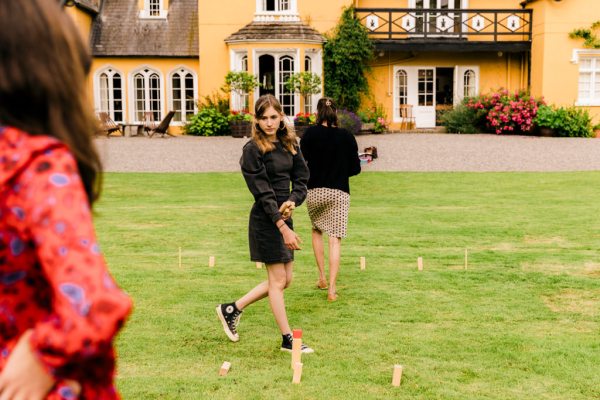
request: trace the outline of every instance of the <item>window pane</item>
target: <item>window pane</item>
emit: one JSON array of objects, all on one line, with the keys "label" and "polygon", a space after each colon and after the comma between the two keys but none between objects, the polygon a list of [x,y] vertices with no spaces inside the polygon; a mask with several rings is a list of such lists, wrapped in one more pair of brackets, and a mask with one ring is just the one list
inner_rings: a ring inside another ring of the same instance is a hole
[{"label": "window pane", "polygon": [[143,75],[138,73],[134,78],[135,103],[135,115],[137,121],[142,121],[143,119],[145,108],[145,81]]},{"label": "window pane", "polygon": [[[398,106],[407,104],[407,74],[404,70],[400,70],[396,73],[397,91],[397,102]],[[400,115],[400,109],[399,107],[396,114]]]},{"label": "window pane", "polygon": [[99,107],[101,112],[108,112],[109,110],[108,86],[108,76],[105,74],[101,74],[99,83],[100,85],[99,91],[100,97],[100,103]]},{"label": "window pane", "polygon": [[294,97],[293,93],[289,92],[285,85],[287,81],[293,73],[293,58],[289,56],[285,56],[280,58],[279,65],[279,100],[282,105],[284,113],[289,116],[294,115]]}]

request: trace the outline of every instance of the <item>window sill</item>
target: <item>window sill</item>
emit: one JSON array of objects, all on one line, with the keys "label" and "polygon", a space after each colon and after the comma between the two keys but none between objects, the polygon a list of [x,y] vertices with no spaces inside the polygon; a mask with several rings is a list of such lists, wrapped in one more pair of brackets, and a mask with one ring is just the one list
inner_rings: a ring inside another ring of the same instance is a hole
[{"label": "window sill", "polygon": [[168,15],[168,11],[164,10],[160,12],[160,14],[155,16],[149,15],[149,13],[145,10],[141,10],[139,14],[139,18],[141,19],[152,20],[166,20]]},{"label": "window sill", "polygon": [[589,101],[577,100],[574,105],[576,106],[587,107],[596,107],[600,106],[600,100]]}]

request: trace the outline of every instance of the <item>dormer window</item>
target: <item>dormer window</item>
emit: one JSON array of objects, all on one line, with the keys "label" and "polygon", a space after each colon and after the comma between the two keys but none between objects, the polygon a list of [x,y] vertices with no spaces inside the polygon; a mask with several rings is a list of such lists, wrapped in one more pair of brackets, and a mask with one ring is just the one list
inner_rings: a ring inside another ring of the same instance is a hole
[{"label": "dormer window", "polygon": [[256,0],[256,8],[255,21],[261,21],[265,22],[272,21],[298,21],[299,19],[297,12],[297,0]]},{"label": "dormer window", "polygon": [[143,0],[143,8],[140,12],[140,18],[155,19],[163,19],[167,18],[168,11],[165,6],[165,0]]},{"label": "dormer window", "polygon": [[263,0],[263,10],[266,11],[273,11],[277,12],[282,11],[290,11],[290,0]]}]

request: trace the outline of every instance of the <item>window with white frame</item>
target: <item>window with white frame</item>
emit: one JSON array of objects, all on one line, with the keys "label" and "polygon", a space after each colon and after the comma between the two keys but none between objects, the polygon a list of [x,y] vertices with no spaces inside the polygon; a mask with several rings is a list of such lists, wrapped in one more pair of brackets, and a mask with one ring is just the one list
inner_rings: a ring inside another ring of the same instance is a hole
[{"label": "window with white frame", "polygon": [[470,70],[465,71],[463,75],[463,84],[464,90],[463,95],[466,99],[466,97],[472,97],[477,95],[477,90],[476,75],[473,70],[469,69]]},{"label": "window with white frame", "polygon": [[284,56],[279,59],[279,100],[283,108],[284,113],[288,116],[293,116],[295,107],[294,103],[295,95],[286,87],[286,83],[289,79],[294,73],[294,61],[293,57],[289,56]]},{"label": "window with white frame", "polygon": [[171,110],[176,111],[172,121],[186,123],[190,117],[194,115],[197,110],[196,101],[196,78],[194,73],[184,68],[180,68],[173,72],[170,79],[171,83],[171,94],[172,106]]},{"label": "window with white frame", "polygon": [[144,120],[145,112],[151,112],[155,121],[160,121],[162,117],[161,79],[159,74],[155,71],[147,68],[138,72],[133,75],[134,101],[134,118],[137,122]]},{"label": "window with white frame", "polygon": [[407,72],[404,70],[398,70],[395,75],[396,85],[396,110],[395,114],[398,119],[401,115],[400,109],[402,105],[408,104],[408,81]]},{"label": "window with white frame", "polygon": [[[313,107],[313,96],[309,94],[304,96],[304,112],[307,113],[312,113]],[[309,56],[305,56],[304,69],[305,72],[312,72],[312,58]]]},{"label": "window with white frame", "polygon": [[95,87],[96,108],[101,112],[106,112],[114,122],[124,122],[123,95],[123,79],[121,73],[118,72],[111,68],[107,68],[100,71],[97,75]]},{"label": "window with white frame", "polygon": [[140,12],[140,18],[167,18],[167,11],[164,7],[164,3],[163,0],[144,0],[144,8]]},{"label": "window with white frame", "polygon": [[262,0],[262,10],[260,11],[271,11],[275,12],[290,11],[291,9],[291,0]]},{"label": "window with white frame", "polygon": [[600,54],[593,55],[581,55],[579,61],[578,101],[577,102],[578,105],[600,105]]}]

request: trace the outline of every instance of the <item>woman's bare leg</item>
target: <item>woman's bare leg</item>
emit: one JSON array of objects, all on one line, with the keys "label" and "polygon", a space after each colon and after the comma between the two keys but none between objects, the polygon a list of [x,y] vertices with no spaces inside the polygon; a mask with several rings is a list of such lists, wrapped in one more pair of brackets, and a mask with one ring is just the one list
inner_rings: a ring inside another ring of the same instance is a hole
[{"label": "woman's bare leg", "polygon": [[284,289],[290,284],[291,280],[292,262],[284,264],[283,263],[267,264],[268,280],[268,292],[269,302],[278,327],[283,335],[291,333],[287,317],[284,300]]},{"label": "woman's bare leg", "polygon": [[236,306],[239,310],[243,310],[246,307],[253,303],[262,299],[268,296],[268,292],[269,286],[268,281],[263,281],[252,289],[246,294],[235,302]]},{"label": "woman's bare leg", "polygon": [[312,231],[312,244],[313,250],[319,273],[319,283],[326,282],[324,267],[324,249],[323,236],[322,232],[314,229]]},{"label": "woman's bare leg", "polygon": [[330,237],[328,238],[329,248],[329,276],[330,274],[328,297],[330,299],[335,299],[336,293],[336,285],[337,277],[340,266],[341,242],[341,238]]}]

